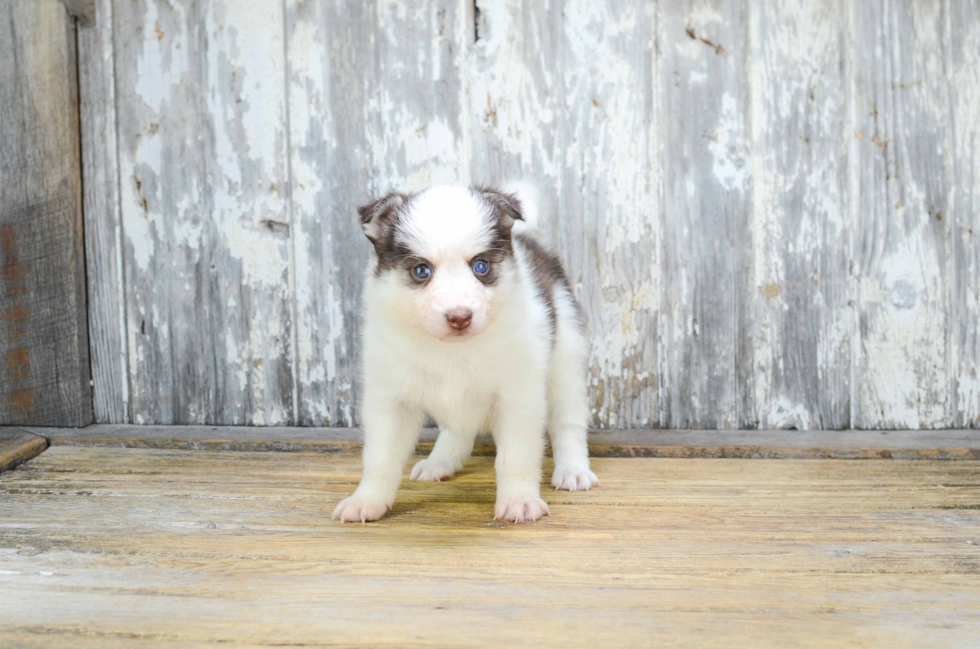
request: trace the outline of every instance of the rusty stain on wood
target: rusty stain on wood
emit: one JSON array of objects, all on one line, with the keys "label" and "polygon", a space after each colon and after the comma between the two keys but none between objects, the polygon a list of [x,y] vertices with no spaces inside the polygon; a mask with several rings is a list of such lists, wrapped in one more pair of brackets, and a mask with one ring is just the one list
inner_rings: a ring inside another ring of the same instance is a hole
[{"label": "rusty stain on wood", "polygon": [[[30,377],[30,361],[29,350],[25,348],[14,348],[9,344],[4,346],[10,350],[4,356],[5,374],[7,379],[3,383],[9,415],[1,419],[5,423],[31,423],[35,401],[35,394],[27,382]],[[20,261],[17,242],[17,234],[14,226],[5,226],[0,229],[0,254],[2,258],[0,265],[0,278],[3,282],[3,296],[19,303],[26,301],[24,286],[24,268]],[[11,341],[21,337],[20,332],[26,329],[27,307],[16,306],[7,310],[7,324],[8,328],[7,341]]]},{"label": "rusty stain on wood", "polygon": [[27,330],[27,310],[23,307],[14,307],[6,310],[4,314],[7,328],[7,336],[8,340],[19,338],[26,336]]},{"label": "rusty stain on wood", "polygon": [[16,237],[16,231],[14,226],[3,226],[0,230],[0,251],[3,257],[3,262],[0,266],[0,280],[4,281],[3,293],[6,298],[24,293],[24,268],[19,259]]},{"label": "rusty stain on wood", "polygon": [[[10,410],[16,418],[4,423],[29,423],[34,403],[34,391],[24,388],[24,383],[30,376],[30,362],[28,348],[13,348],[4,355],[6,378],[4,385]],[[5,225],[0,231],[0,252],[2,259],[0,266],[0,280],[4,281],[3,294],[7,299],[19,296],[18,301],[24,301],[24,275],[23,266],[19,260],[15,227]],[[20,332],[26,329],[27,307],[19,306],[7,310],[8,341],[21,337]],[[13,326],[22,321],[26,324]]]},{"label": "rusty stain on wood", "polygon": [[15,383],[27,379],[30,375],[30,370],[29,353],[27,349],[16,349],[7,353],[6,358],[8,370],[8,379]]},{"label": "rusty stain on wood", "polygon": [[15,389],[9,391],[8,400],[11,411],[16,415],[15,421],[27,423],[32,421],[33,417],[36,399],[35,398],[36,394],[34,389]]}]

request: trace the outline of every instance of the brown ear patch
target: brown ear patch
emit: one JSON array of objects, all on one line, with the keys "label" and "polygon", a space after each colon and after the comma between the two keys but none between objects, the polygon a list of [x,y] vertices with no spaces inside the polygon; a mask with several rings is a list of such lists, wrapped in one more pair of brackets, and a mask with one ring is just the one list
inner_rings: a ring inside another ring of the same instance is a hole
[{"label": "brown ear patch", "polygon": [[503,192],[496,189],[482,186],[475,186],[472,190],[489,205],[494,216],[500,226],[510,230],[515,220],[524,220],[520,201],[515,195]]},{"label": "brown ear patch", "polygon": [[401,262],[407,259],[412,253],[404,244],[399,242],[396,235],[402,214],[415,195],[394,192],[390,192],[383,197],[369,204],[359,207],[358,211],[363,231],[375,248],[378,262],[374,273],[380,276],[384,271],[398,268]]},{"label": "brown ear patch", "polygon": [[397,223],[400,210],[404,208],[413,196],[393,191],[371,203],[357,208],[364,234],[377,246],[378,242],[384,238],[384,233],[389,230]]},{"label": "brown ear patch", "polygon": [[491,247],[502,252],[507,256],[512,255],[512,228],[516,220],[524,220],[520,201],[515,195],[483,186],[475,186],[470,189],[478,199],[484,202],[489,211],[493,236]]}]

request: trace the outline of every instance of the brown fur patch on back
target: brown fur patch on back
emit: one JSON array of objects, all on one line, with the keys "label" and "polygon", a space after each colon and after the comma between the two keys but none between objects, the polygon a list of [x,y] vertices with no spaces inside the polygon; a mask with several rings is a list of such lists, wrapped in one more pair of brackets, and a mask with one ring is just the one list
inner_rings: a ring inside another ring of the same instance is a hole
[{"label": "brown fur patch on back", "polygon": [[571,289],[559,258],[548,250],[532,237],[523,233],[519,233],[512,238],[522,249],[536,287],[548,310],[549,322],[553,333],[556,329],[556,312],[554,290],[556,284],[561,284]]}]

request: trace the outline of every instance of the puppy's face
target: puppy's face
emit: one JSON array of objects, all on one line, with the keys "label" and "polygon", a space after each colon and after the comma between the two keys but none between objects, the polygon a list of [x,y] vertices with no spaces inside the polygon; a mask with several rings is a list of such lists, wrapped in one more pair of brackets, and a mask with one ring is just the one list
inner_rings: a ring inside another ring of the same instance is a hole
[{"label": "puppy's face", "polygon": [[437,187],[413,196],[393,193],[359,209],[362,226],[377,255],[374,281],[379,282],[385,303],[392,315],[438,339],[451,342],[464,341],[483,332],[493,320],[513,275],[511,229],[515,219],[520,219],[520,205],[514,197],[491,190],[456,187]]}]

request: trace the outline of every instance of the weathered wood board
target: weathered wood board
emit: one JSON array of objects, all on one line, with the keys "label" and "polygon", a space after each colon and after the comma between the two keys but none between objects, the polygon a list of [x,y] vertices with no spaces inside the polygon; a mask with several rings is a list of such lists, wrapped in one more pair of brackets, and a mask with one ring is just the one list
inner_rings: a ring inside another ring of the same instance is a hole
[{"label": "weathered wood board", "polygon": [[493,471],[491,458],[474,458],[456,479],[443,483],[405,482],[391,513],[379,524],[339,524],[328,519],[335,502],[353,488],[361,466],[356,456],[291,453],[224,453],[56,447],[0,478],[0,645],[49,647],[110,646],[125,642],[146,646],[239,645],[650,647],[970,647],[980,634],[980,527],[975,462],[867,461],[856,472],[854,462],[804,461],[597,459],[593,465],[604,482],[589,493],[544,492],[552,515],[531,526],[493,522]]},{"label": "weathered wood board", "polygon": [[27,2],[4,0],[0,2],[0,424],[21,424],[77,426],[92,422],[85,286],[85,260],[82,235],[82,210],[75,30],[72,19],[58,0]]},{"label": "weathered wood board", "polygon": [[0,427],[0,473],[11,469],[35,457],[48,447],[48,442],[46,438],[17,427]]},{"label": "weathered wood board", "polygon": [[948,425],[980,427],[980,415],[980,110],[976,110],[980,103],[980,2],[949,2],[950,53],[952,57],[948,63],[952,122],[952,201],[950,219],[946,226],[951,234],[951,294],[949,323],[950,329],[950,386],[951,420]]},{"label": "weathered wood board", "polygon": [[100,422],[358,425],[358,304],[368,244],[357,227],[354,206],[389,188],[416,190],[435,183],[531,181],[538,189],[540,235],[562,255],[590,328],[591,426],[612,428],[975,428],[980,426],[980,255],[977,175],[980,11],[975,2],[944,0],[898,3],[695,1],[434,0],[353,2],[261,0],[250,4],[98,0],[95,27],[80,32],[83,140],[103,150],[84,152],[90,267],[96,414]]},{"label": "weathered wood board", "polygon": [[741,421],[769,428],[838,429],[851,427],[851,331],[853,295],[850,248],[840,243],[849,239],[854,225],[848,211],[847,153],[853,134],[847,131],[847,78],[844,65],[846,26],[840,19],[845,5],[838,0],[814,2],[750,2],[749,82],[751,89],[749,116],[753,132],[748,165],[752,180],[752,276],[748,327],[751,333],[754,418]]},{"label": "weathered wood board", "polygon": [[292,223],[294,255],[293,300],[296,313],[296,409],[286,421],[315,426],[352,426],[358,421],[359,327],[357,306],[369,247],[356,217],[356,207],[394,187],[415,191],[434,184],[468,182],[462,57],[466,56],[465,3],[455,0],[409,3],[373,2],[340,4],[331,0],[291,1],[286,2]]},{"label": "weathered wood board", "polygon": [[520,179],[537,187],[539,233],[562,257],[577,298],[589,323],[594,346],[590,362],[592,423],[603,427],[659,425],[658,317],[660,298],[660,221],[658,134],[655,4],[647,2],[590,2],[544,3],[530,1],[481,4],[470,78],[472,179],[503,185]]},{"label": "weathered wood board", "polygon": [[133,422],[268,424],[289,420],[292,415],[292,325],[289,262],[290,254],[283,18],[281,2],[239,3],[116,3],[113,14],[119,165],[131,414]]},{"label": "weathered wood board", "polygon": [[857,313],[854,403],[855,427],[896,426],[939,428],[950,424],[951,402],[949,371],[950,257],[949,204],[952,142],[948,80],[944,60],[948,45],[941,1],[886,4],[854,3],[849,5],[851,28],[868,44],[852,52],[851,109],[853,124],[852,207],[857,211],[852,251],[857,289]]},{"label": "weathered wood board", "polygon": [[742,3],[721,1],[705,3],[698,1],[666,3],[659,14],[659,61],[663,111],[662,133],[665,231],[663,275],[665,312],[661,331],[663,378],[661,424],[673,428],[731,428],[757,426],[752,379],[756,372],[751,326],[753,301],[758,295],[750,284],[752,242],[751,215],[750,135],[746,12]]},{"label": "weathered wood board", "polygon": [[93,409],[97,422],[129,422],[129,383],[125,309],[126,305],[125,281],[123,277],[122,232],[119,198],[119,179],[115,93],[115,64],[113,46],[112,0],[99,0],[95,7],[100,19],[90,28],[78,29],[78,50],[87,54],[79,58],[78,74],[82,144],[83,201],[88,299],[88,322],[90,339]]}]

